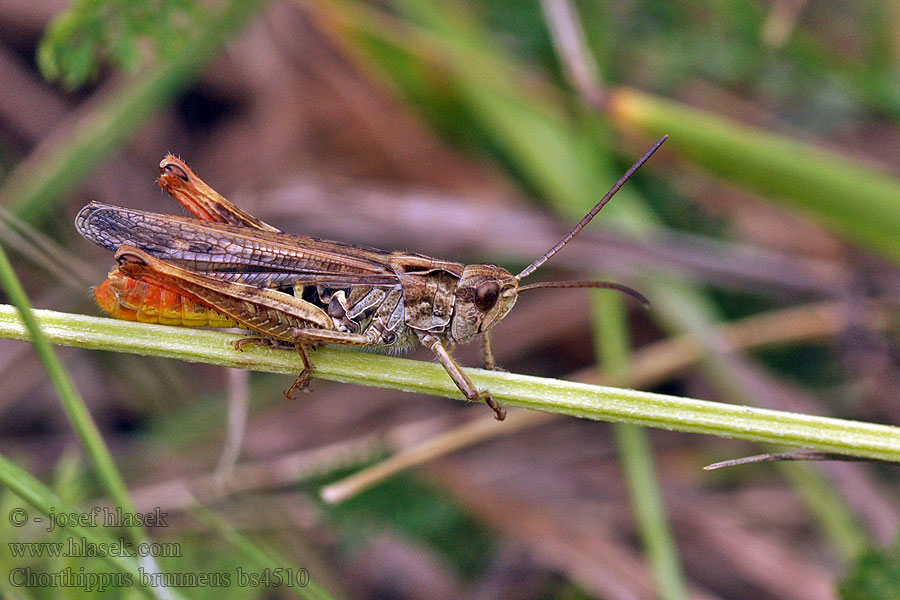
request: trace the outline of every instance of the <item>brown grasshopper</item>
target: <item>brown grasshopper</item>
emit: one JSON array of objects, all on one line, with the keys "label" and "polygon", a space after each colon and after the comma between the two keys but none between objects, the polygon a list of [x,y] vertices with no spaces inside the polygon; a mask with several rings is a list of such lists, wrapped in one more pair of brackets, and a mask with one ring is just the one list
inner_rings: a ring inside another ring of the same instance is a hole
[{"label": "brown grasshopper", "polygon": [[521,283],[578,234],[665,140],[665,136],[643,155],[577,225],[561,241],[517,275],[493,264],[464,265],[405,252],[391,252],[350,244],[286,234],[239,209],[203,182],[180,160],[168,156],[160,163],[160,185],[199,218],[195,219],[151,213],[92,202],[76,216],[76,228],[85,237],[114,252],[119,265],[94,292],[102,308],[116,317],[185,325],[238,326],[257,332],[265,338],[246,338],[235,345],[270,340],[294,345],[302,357],[303,369],[286,395],[306,386],[313,370],[308,348],[321,344],[376,347],[389,350],[406,348],[420,344],[430,349],[467,399],[484,401],[501,421],[506,413],[487,390],[478,390],[450,355],[453,347],[481,336],[485,368],[496,369],[489,331],[512,309],[520,291],[539,288],[586,287],[620,290],[646,304],[644,296],[621,284],[597,281]]}]

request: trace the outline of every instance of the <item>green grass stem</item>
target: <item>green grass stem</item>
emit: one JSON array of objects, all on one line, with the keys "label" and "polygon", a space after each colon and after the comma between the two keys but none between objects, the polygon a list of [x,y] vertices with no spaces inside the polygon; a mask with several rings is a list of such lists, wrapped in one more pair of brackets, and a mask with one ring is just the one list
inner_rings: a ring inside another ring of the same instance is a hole
[{"label": "green grass stem", "polygon": [[[505,405],[578,417],[816,449],[839,454],[900,462],[900,427],[741,406],[518,374],[466,369],[478,387],[490,389],[496,398]],[[53,343],[86,348],[149,355],[262,371],[296,375],[301,369],[300,357],[295,352],[269,348],[248,347],[243,351],[235,350],[232,343],[243,336],[219,331],[196,330],[40,310],[34,312],[43,331]],[[437,364],[340,349],[322,348],[312,352],[317,377],[340,382],[373,386],[465,400],[442,368]],[[14,308],[0,304],[0,337],[27,340],[31,338]]]}]

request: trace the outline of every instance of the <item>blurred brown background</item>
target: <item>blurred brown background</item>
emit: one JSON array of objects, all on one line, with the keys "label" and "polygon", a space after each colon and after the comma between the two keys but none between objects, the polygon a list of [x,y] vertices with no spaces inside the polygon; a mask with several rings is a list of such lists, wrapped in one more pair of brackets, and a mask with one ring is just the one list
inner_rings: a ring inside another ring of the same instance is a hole
[{"label": "blurred brown background", "polygon": [[[177,540],[188,549],[180,570],[223,570],[241,562],[240,554],[211,541],[184,510],[190,488],[245,534],[273,545],[339,598],[658,598],[642,548],[608,424],[560,418],[517,431],[514,415],[477,444],[439,458],[334,508],[319,502],[317,487],[487,413],[483,406],[318,380],[294,403],[282,398],[288,377],[234,374],[213,366],[67,348],[58,348],[141,508],[167,507],[175,524],[153,537]],[[433,87],[416,96],[377,64],[340,19],[362,12],[413,47],[443,33],[416,22],[409,6],[266,2],[194,78],[186,77],[123,135],[123,143],[86,162],[77,185],[60,184],[60,203],[16,215],[29,223],[25,242],[6,225],[0,235],[35,307],[97,315],[89,290],[113,265],[112,255],[76,236],[73,215],[90,200],[172,214],[185,213],[156,187],[157,163],[169,151],[181,157],[207,182],[248,211],[282,230],[465,262],[492,262],[519,269],[558,240],[571,224],[540,204],[544,191],[469,106],[454,96],[440,69],[425,73]],[[843,324],[827,339],[723,357],[731,365],[722,377],[764,406],[897,424],[899,354],[895,331],[869,327],[868,299],[896,299],[900,274],[894,261],[842,237],[823,223],[708,172],[666,148],[633,183],[666,224],[664,232],[642,238],[596,223],[550,263],[542,278],[587,277],[598,270],[639,287],[641,277],[679,276],[705,289],[725,320],[820,302],[837,302]],[[869,65],[865,45],[887,3],[760,3],[725,22],[716,19],[739,3],[685,2],[671,10],[638,2],[615,7],[576,3],[590,35],[596,10],[617,37],[606,42],[615,69],[608,82],[646,90],[897,173],[900,135],[889,101],[897,90],[852,78],[853,65]],[[658,479],[692,598],[838,598],[836,582],[853,572],[858,552],[836,546],[826,513],[814,514],[792,468],[750,467],[709,474],[699,469],[709,462],[761,451],[750,443],[652,430]],[[0,161],[6,202],[29,178],[40,179],[60,156],[71,164],[80,134],[96,126],[116,97],[167,59],[151,42],[138,44],[148,56],[130,73],[105,60],[90,83],[74,91],[43,79],[34,58],[48,24],[68,3],[9,1],[0,4]],[[48,482],[72,459],[77,504],[102,496],[80,454],[78,442],[29,344],[0,339],[0,450]],[[512,372],[566,378],[595,364],[590,294],[577,289],[527,293],[494,334],[498,363]],[[555,4],[506,3],[466,5],[465,10],[515,62],[528,99],[558,103],[576,123],[584,107],[557,59],[557,48],[546,26]],[[899,522],[895,468],[840,462],[817,470],[855,524],[849,527],[875,547],[893,543]],[[691,366],[654,383],[653,391],[721,401],[736,401],[717,387],[715,374]],[[678,333],[649,313],[628,305],[631,341],[639,350]],[[646,135],[616,127],[606,139],[618,175],[653,141]],[[212,490],[205,478],[215,471],[223,450],[240,453],[230,490]],[[815,40],[853,64],[846,67],[794,50],[777,36]],[[227,413],[242,393],[251,399],[242,443],[227,440]],[[287,590],[231,589],[233,597],[288,597]],[[477,343],[455,354],[463,365],[479,364]],[[887,36],[897,51],[896,20]]]}]

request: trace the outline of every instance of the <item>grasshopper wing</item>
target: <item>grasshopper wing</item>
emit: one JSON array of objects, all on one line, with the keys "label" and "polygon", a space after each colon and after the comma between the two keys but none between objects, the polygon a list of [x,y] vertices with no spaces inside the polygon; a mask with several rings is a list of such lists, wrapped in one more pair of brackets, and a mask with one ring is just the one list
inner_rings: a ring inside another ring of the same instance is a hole
[{"label": "grasshopper wing", "polygon": [[84,237],[114,252],[123,245],[135,247],[157,258],[196,272],[227,280],[239,281],[251,285],[288,285],[296,283],[322,284],[335,287],[357,285],[399,285],[399,280],[388,263],[392,253],[372,248],[296,235],[141,211],[93,202],[83,208],[76,217],[76,228]]}]

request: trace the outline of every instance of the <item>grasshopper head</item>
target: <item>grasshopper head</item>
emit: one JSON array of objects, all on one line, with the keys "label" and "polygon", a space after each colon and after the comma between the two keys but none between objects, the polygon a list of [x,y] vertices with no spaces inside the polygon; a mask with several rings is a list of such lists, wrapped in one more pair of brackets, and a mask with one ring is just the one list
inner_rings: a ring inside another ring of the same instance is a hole
[{"label": "grasshopper head", "polygon": [[465,343],[476,335],[489,330],[502,320],[515,304],[518,294],[518,283],[515,277],[503,268],[494,265],[482,264],[466,266],[456,287],[454,311],[450,326],[450,334],[453,340],[459,343]]}]

